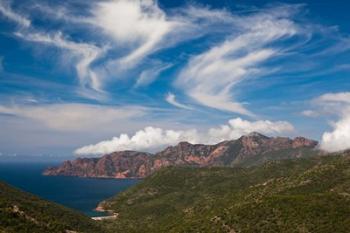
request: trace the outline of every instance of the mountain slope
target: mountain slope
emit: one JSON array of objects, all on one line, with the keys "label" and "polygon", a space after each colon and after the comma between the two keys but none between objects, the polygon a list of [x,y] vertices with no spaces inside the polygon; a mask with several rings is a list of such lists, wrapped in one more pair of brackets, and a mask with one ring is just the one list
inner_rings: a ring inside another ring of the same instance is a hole
[{"label": "mountain slope", "polygon": [[347,232],[350,227],[350,153],[343,155],[279,161],[265,163],[264,165],[247,168],[225,168],[221,167],[203,168],[177,167],[164,168],[147,178],[142,182],[117,196],[99,204],[103,208],[119,213],[117,221],[109,221],[105,223],[112,230],[123,232],[250,232]]},{"label": "mountain slope", "polygon": [[21,191],[2,182],[0,182],[0,232],[17,233],[25,232],[36,233],[51,232],[49,233],[74,232],[104,232],[103,228],[97,223],[86,216],[77,212],[64,207],[41,199],[31,194]]},{"label": "mountain slope", "polygon": [[163,167],[170,166],[194,166],[198,167],[219,166],[231,166],[244,165],[246,166],[258,164],[268,160],[284,159],[302,157],[307,157],[319,153],[315,148],[318,142],[300,137],[293,139],[280,137],[272,138],[256,133],[253,133],[235,140],[225,141],[214,145],[192,144],[186,142],[182,142],[175,146],[171,146],[162,151],[152,155],[144,152],[127,151],[115,152],[104,156],[100,158],[81,158],[71,161],[65,161],[61,166],[47,169],[44,173],[46,175],[59,175],[89,177],[104,177],[127,178],[142,178],[151,174],[155,171]]}]

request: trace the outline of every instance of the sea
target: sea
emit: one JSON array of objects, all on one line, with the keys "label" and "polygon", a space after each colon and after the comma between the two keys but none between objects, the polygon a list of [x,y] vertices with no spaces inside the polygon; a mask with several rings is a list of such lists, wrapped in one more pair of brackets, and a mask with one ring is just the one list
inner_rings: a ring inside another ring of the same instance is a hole
[{"label": "sea", "polygon": [[69,177],[59,176],[43,176],[42,173],[44,169],[50,166],[58,165],[58,163],[50,162],[0,162],[0,180],[22,190],[29,192],[47,200],[52,201],[65,206],[82,212],[91,217],[104,215],[105,214],[94,210],[98,204],[101,201],[114,196],[139,182],[137,179],[112,179],[90,178]]}]

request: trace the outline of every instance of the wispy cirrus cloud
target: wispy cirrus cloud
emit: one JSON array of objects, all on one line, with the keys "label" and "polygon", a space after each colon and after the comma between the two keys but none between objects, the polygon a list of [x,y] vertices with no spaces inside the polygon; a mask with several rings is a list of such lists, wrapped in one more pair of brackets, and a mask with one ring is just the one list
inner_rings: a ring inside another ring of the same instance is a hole
[{"label": "wispy cirrus cloud", "polygon": [[295,8],[277,8],[264,12],[242,17],[230,15],[226,12],[222,12],[223,16],[218,18],[229,22],[233,34],[228,36],[224,42],[213,47],[201,54],[193,56],[189,61],[185,68],[183,68],[176,81],[177,87],[183,89],[185,93],[199,103],[205,106],[222,110],[238,113],[244,115],[253,116],[254,114],[248,110],[240,103],[233,98],[234,88],[237,84],[248,78],[255,78],[261,76],[264,72],[264,68],[263,63],[271,59],[282,55],[284,48],[279,48],[275,43],[283,41],[302,33],[293,19],[295,12]]},{"label": "wispy cirrus cloud", "polygon": [[[193,40],[207,36],[216,36],[215,43],[209,39],[211,47],[205,51],[190,55],[186,66],[181,68],[175,84],[182,92],[203,106],[254,117],[254,113],[241,103],[238,93],[237,86],[248,79],[254,79],[279,68],[270,67],[265,64],[276,58],[282,57],[299,47],[304,41],[298,37],[309,37],[313,29],[307,25],[299,25],[295,18],[302,9],[301,5],[280,5],[243,14],[231,12],[224,9],[212,9],[205,7],[190,5],[168,11],[161,9],[157,1],[149,0],[110,0],[84,4],[89,7],[81,9],[82,14],[76,15],[64,5],[57,4],[32,7],[31,10],[39,9],[49,21],[60,20],[60,27],[47,30],[41,30],[31,22],[30,18],[16,12],[7,4],[0,2],[2,13],[11,20],[23,26],[14,33],[24,40],[48,46],[56,46],[73,61],[66,63],[73,64],[82,87],[97,91],[99,95],[104,94],[106,83],[126,77],[134,81],[133,87],[145,87],[154,82],[162,71],[175,65],[171,63],[149,57],[160,51],[168,49],[181,43],[189,43]],[[72,26],[90,32],[88,36],[78,41],[67,31]],[[79,93],[88,97],[94,93],[88,90]],[[203,42],[209,42],[204,37]],[[133,73],[129,77],[129,70]]]},{"label": "wispy cirrus cloud", "polygon": [[171,64],[167,63],[156,62],[152,67],[142,71],[139,76],[134,86],[136,88],[141,87],[145,87],[153,83],[162,72],[172,66]]},{"label": "wispy cirrus cloud", "polygon": [[189,110],[193,110],[193,108],[184,104],[180,103],[176,100],[176,96],[172,93],[169,92],[166,96],[165,100],[170,104],[176,107]]},{"label": "wispy cirrus cloud", "polygon": [[21,26],[14,34],[18,37],[24,40],[49,46],[54,46],[62,50],[62,52],[69,54],[64,58],[71,58],[73,62],[76,62],[75,67],[81,86],[85,88],[91,88],[96,91],[102,92],[102,85],[100,79],[91,67],[92,63],[96,60],[101,57],[105,50],[105,48],[101,48],[91,43],[81,42],[76,42],[66,37],[61,31],[47,32],[40,30],[33,26],[30,19],[14,11],[13,10],[8,2],[0,1],[0,12],[10,20]]},{"label": "wispy cirrus cloud", "polygon": [[93,22],[102,29],[106,34],[111,36],[117,43],[132,48],[130,52],[119,60],[122,66],[132,66],[137,63],[143,58],[153,51],[156,47],[170,31],[174,28],[176,23],[168,19],[166,15],[158,6],[157,2],[146,0],[116,0],[111,1],[105,1],[97,4],[93,11]]},{"label": "wispy cirrus cloud", "polygon": [[[72,62],[65,62],[68,64],[74,64],[80,83],[82,87],[100,92],[94,95],[99,95],[103,92],[105,80],[117,76],[125,76],[125,72],[132,68],[147,56],[163,47],[169,46],[169,39],[176,37],[174,36],[170,37],[165,44],[164,40],[175,27],[179,27],[178,33],[186,24],[179,21],[174,17],[170,19],[159,7],[156,1],[138,0],[126,1],[128,0],[111,0],[89,4],[89,8],[84,10],[89,12],[83,16],[75,16],[63,6],[47,6],[37,5],[29,9],[33,11],[39,9],[49,21],[53,18],[64,21],[61,29],[42,30],[31,22],[30,16],[25,16],[20,12],[15,12],[9,3],[4,1],[0,2],[0,12],[10,20],[22,26],[13,32],[17,37],[27,41],[48,46],[54,46],[60,49],[65,55],[65,59],[70,57]],[[64,32],[65,26],[70,24],[79,25],[85,29],[93,32],[98,31],[101,32],[93,37],[100,42],[81,41],[77,42]],[[143,71],[137,80],[134,86],[146,86],[156,79],[160,72],[170,67],[172,64],[157,62],[160,64]],[[104,61],[97,67],[93,67],[95,62],[100,59]],[[118,53],[117,57],[109,55]],[[92,93],[88,91],[84,91],[83,94]],[[57,8],[55,11],[51,8]],[[181,39],[177,37],[176,41]],[[98,45],[102,43],[104,46]]]},{"label": "wispy cirrus cloud", "polygon": [[64,37],[64,35],[60,32],[53,34],[44,34],[41,32],[18,32],[14,34],[25,40],[57,47],[69,52],[73,59],[77,59],[76,68],[77,74],[79,78],[82,87],[90,87],[97,91],[102,92],[102,85],[101,81],[95,72],[91,68],[92,63],[97,59],[104,53],[104,49],[88,43],[78,43],[70,40]]},{"label": "wispy cirrus cloud", "polygon": [[22,27],[27,28],[31,26],[31,21],[25,17],[13,11],[10,5],[10,2],[3,0],[1,0],[0,3],[0,14],[1,12],[4,16],[18,24],[18,25]]}]

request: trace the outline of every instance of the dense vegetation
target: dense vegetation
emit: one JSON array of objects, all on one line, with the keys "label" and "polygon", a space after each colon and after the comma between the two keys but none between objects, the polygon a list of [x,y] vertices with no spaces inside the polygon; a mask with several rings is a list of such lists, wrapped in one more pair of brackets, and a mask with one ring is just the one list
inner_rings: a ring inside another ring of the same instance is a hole
[{"label": "dense vegetation", "polygon": [[95,222],[88,217],[59,205],[45,201],[0,182],[0,232],[67,232],[127,232],[211,232],[249,233],[256,232],[312,232],[316,233],[329,232],[349,232],[350,226],[350,153],[341,155],[317,157],[300,159],[268,162],[263,165],[246,168],[213,167],[209,168],[177,167],[164,168],[147,178],[142,182],[117,196],[102,203],[104,208],[119,214],[117,219]]},{"label": "dense vegetation", "polygon": [[137,185],[102,204],[105,208],[119,213],[118,220],[104,221],[109,229],[116,232],[250,232],[344,232],[349,232],[350,226],[350,155],[337,155],[294,160],[286,160],[266,163],[261,166],[246,168],[197,168],[175,167],[163,169],[149,177]]},{"label": "dense vegetation", "polygon": [[84,215],[59,205],[41,199],[35,196],[12,187],[4,183],[0,182],[0,232],[17,233],[27,232],[34,233],[83,232],[103,232],[102,228],[94,221]]}]

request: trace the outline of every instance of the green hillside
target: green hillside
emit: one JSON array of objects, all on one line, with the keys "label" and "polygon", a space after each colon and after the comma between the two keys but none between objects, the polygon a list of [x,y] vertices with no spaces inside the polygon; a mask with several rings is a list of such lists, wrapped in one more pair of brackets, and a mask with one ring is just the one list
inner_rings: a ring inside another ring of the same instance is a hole
[{"label": "green hillside", "polygon": [[104,221],[110,230],[117,232],[227,232],[233,233],[244,232],[311,232],[315,233],[322,232],[349,232],[350,226],[350,155],[339,156],[332,156],[274,162],[269,162],[261,166],[246,168],[197,168],[175,167],[163,169],[149,177],[139,184],[103,203],[104,208],[109,209],[119,214],[118,220]]},{"label": "green hillside", "polygon": [[77,212],[64,207],[41,199],[33,195],[14,188],[0,181],[0,232],[13,233],[20,233],[24,232],[33,233],[54,233],[63,232],[67,233],[80,232],[92,232],[90,233],[104,232],[101,227],[97,223],[86,216]]}]

